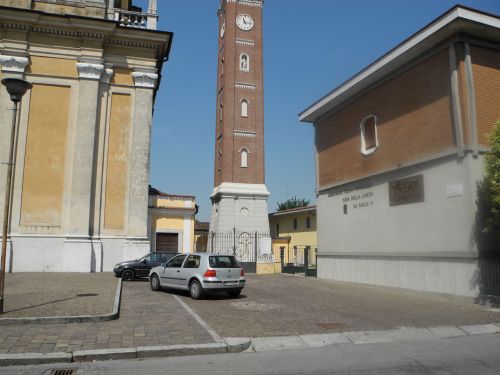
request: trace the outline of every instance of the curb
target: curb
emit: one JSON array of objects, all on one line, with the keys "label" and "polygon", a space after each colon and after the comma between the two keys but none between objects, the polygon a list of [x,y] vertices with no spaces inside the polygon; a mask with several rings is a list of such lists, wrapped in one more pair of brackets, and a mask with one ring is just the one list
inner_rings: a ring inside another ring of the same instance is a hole
[{"label": "curb", "polygon": [[118,319],[120,310],[120,305],[122,286],[122,279],[120,278],[116,289],[112,313],[108,314],[100,315],[65,316],[44,317],[28,318],[0,318],[0,326],[18,325],[39,324],[53,324],[76,323],[84,323],[88,322],[93,323],[114,320]]},{"label": "curb", "polygon": [[382,331],[362,331],[339,333],[273,337],[248,338],[242,337],[224,338],[219,342],[204,344],[141,347],[121,349],[87,350],[76,351],[72,353],[50,353],[46,354],[34,353],[12,354],[0,354],[0,367],[20,365],[36,365],[58,363],[85,362],[109,360],[153,358],[158,357],[180,356],[231,353],[240,353],[246,351],[261,352],[302,349],[311,349],[328,346],[341,345],[353,345],[398,342],[406,341],[440,339],[477,335],[500,334],[500,323],[494,324],[454,326],[442,326],[427,328],[420,328],[402,327],[398,329]]},{"label": "curb", "polygon": [[76,351],[72,353],[50,353],[46,354],[34,353],[12,354],[0,354],[0,367],[8,366],[33,365],[37,365],[57,363],[88,362],[96,361],[162,357],[230,353],[237,353],[242,352],[250,348],[251,344],[251,338],[227,338],[222,340],[224,342],[216,343],[185,345],[157,346],[122,349],[86,350]]},{"label": "curb", "polygon": [[260,352],[301,349],[309,349],[339,344],[346,345],[352,345],[399,342],[406,341],[423,340],[442,339],[463,336],[494,334],[500,334],[500,323],[498,324],[493,324],[462,326],[443,326],[427,328],[420,328],[402,327],[394,330],[378,331],[362,331],[326,334],[256,338],[252,339],[252,349],[256,352]]}]

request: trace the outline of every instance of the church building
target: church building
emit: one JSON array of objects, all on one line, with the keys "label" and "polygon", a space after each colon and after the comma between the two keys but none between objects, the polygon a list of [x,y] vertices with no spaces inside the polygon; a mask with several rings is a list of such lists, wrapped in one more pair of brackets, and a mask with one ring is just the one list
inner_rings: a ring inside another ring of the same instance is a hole
[{"label": "church building", "polygon": [[[91,272],[110,271],[117,262],[142,256],[150,251],[148,227],[148,201],[150,137],[153,108],[163,65],[169,55],[173,33],[156,30],[158,15],[155,0],[150,0],[148,9],[143,11],[128,0],[0,0],[0,78],[12,77],[27,80],[34,85],[22,99],[16,125],[15,160],[6,270],[12,272]],[[4,206],[7,168],[4,163],[8,160],[11,134],[11,102],[3,85],[0,92],[0,207]]]},{"label": "church building", "polygon": [[483,178],[483,157],[489,146],[488,136],[500,115],[500,17],[461,6],[456,6],[388,52],[370,65],[303,111],[299,116],[301,121],[313,124],[315,135],[317,186],[318,258],[318,277],[330,279],[469,296],[500,291],[500,261],[498,243],[489,247],[479,242],[475,224],[476,216],[477,183]]}]

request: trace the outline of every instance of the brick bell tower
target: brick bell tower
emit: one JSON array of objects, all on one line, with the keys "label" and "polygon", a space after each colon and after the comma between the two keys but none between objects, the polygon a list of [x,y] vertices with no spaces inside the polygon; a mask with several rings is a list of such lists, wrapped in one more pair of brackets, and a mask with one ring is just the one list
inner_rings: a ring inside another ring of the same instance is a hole
[{"label": "brick bell tower", "polygon": [[241,232],[269,232],[269,225],[267,207],[267,199],[270,194],[265,185],[264,156],[263,68],[262,21],[263,0],[222,0],[218,11],[219,27],[215,149],[214,190],[211,196],[212,205],[210,231],[214,233],[225,232],[235,230]]}]

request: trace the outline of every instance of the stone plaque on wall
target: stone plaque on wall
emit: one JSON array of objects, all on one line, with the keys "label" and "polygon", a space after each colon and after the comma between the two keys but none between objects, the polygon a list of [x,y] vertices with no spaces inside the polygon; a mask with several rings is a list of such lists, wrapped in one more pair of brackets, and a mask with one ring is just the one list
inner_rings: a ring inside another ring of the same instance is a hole
[{"label": "stone plaque on wall", "polygon": [[423,175],[421,174],[419,175],[413,176],[389,182],[389,198],[390,206],[395,206],[399,205],[415,203],[424,201],[424,192]]}]

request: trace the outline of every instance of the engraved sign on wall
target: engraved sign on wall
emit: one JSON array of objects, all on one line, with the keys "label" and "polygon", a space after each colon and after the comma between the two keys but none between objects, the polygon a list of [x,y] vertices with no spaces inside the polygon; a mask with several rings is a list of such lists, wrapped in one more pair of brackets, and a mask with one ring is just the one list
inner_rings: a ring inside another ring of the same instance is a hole
[{"label": "engraved sign on wall", "polygon": [[389,182],[389,196],[390,206],[394,206],[422,202],[424,201],[424,192],[423,175],[422,174],[413,176]]}]

